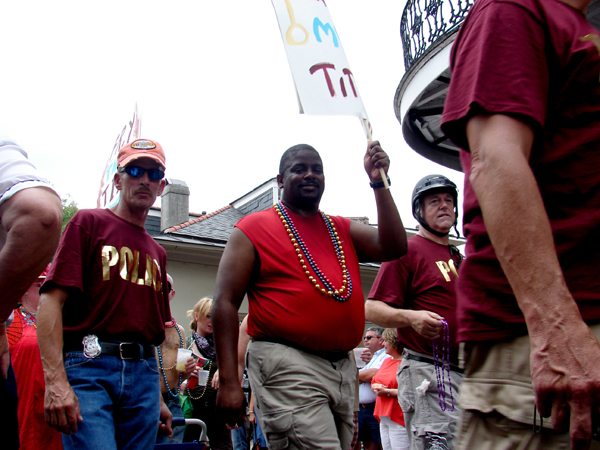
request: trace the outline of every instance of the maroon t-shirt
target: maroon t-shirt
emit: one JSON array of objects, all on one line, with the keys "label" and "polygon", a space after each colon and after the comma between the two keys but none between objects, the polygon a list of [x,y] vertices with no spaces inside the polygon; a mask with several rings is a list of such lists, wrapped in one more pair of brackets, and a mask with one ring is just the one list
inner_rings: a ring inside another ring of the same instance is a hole
[{"label": "maroon t-shirt", "polygon": [[63,309],[64,345],[80,345],[83,337],[88,334],[96,334],[101,340],[116,341],[133,341],[144,344],[160,344],[164,339],[164,323],[170,319],[166,274],[166,253],[145,230],[119,217],[107,209],[90,209],[77,212],[66,227],[62,237],[50,271],[42,288],[41,293],[56,286],[69,289],[69,294]]},{"label": "maroon t-shirt", "polygon": [[465,123],[474,115],[483,112],[507,114],[529,123],[536,133],[529,164],[538,183],[550,221],[561,266],[569,288],[587,322],[600,320],[600,279],[597,268],[600,251],[600,58],[594,40],[600,43],[598,33],[587,21],[583,13],[557,0],[477,0],[461,28],[453,48],[451,62],[452,79],[444,110],[442,130],[462,147],[461,160],[465,172],[464,231],[467,238],[466,259],[461,268],[458,290],[459,341],[489,340],[520,335],[527,332],[523,317],[489,240],[478,203],[469,180],[471,160],[465,135]]},{"label": "maroon t-shirt", "polygon": [[[396,260],[383,263],[372,286],[368,298],[381,301],[403,309],[432,311],[442,316],[448,323],[450,335],[450,355],[452,364],[458,364],[458,346],[456,340],[457,326],[455,312],[456,305],[455,288],[457,277],[456,261],[451,256],[449,246],[436,243],[419,235],[415,235],[408,240],[408,251],[404,256]],[[399,343],[406,348],[433,356],[432,340],[423,337],[411,327],[398,328]],[[443,342],[439,339],[440,349]]]},{"label": "maroon t-shirt", "polygon": [[[341,217],[331,216],[341,241],[352,284],[352,295],[345,301],[341,302],[317,291],[303,270],[289,236],[274,208],[246,216],[235,225],[250,239],[256,249],[260,263],[260,275],[248,291],[249,307],[248,334],[254,338],[269,337],[282,338],[314,350],[350,350],[359,344],[364,330],[364,297],[362,292],[358,259],[350,234],[350,220]],[[309,217],[302,217],[287,211],[317,266],[336,289],[342,286],[342,269],[334,251],[331,237],[320,215]],[[313,277],[317,278],[310,266],[306,264]]]}]

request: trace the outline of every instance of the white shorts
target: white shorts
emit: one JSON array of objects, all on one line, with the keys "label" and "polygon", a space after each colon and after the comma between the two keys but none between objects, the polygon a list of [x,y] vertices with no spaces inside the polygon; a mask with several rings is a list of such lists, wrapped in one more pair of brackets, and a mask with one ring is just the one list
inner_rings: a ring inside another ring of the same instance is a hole
[{"label": "white shorts", "polygon": [[46,178],[40,175],[35,167],[27,158],[27,153],[17,144],[13,141],[0,138],[0,204],[12,197],[16,193],[24,189],[34,187],[45,187],[54,191],[58,197],[58,194]]}]

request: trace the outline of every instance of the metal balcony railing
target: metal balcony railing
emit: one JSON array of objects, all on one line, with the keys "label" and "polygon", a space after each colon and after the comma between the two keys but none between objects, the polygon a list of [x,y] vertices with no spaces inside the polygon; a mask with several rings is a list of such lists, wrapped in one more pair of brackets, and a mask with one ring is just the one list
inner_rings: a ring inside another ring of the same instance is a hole
[{"label": "metal balcony railing", "polygon": [[408,71],[414,62],[420,58],[425,52],[441,38],[457,29],[464,19],[475,0],[408,0],[401,19],[401,37],[404,53],[405,69]]}]

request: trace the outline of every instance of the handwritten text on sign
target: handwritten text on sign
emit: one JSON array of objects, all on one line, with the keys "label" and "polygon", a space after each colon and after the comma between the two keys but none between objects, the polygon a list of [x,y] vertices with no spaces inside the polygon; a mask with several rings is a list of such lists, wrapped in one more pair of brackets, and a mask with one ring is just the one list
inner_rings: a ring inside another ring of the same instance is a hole
[{"label": "handwritten text on sign", "polygon": [[301,113],[323,115],[350,115],[366,118],[366,113],[338,35],[324,0],[272,0],[298,95]]}]

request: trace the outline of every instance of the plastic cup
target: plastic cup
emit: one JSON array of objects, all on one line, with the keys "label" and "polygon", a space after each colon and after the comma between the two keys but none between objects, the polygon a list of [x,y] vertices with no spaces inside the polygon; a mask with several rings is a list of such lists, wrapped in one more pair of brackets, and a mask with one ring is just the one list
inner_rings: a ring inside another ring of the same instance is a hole
[{"label": "plastic cup", "polygon": [[206,386],[208,380],[209,372],[210,371],[204,370],[198,370],[198,379],[197,384],[201,386]]},{"label": "plastic cup", "polygon": [[176,370],[177,370],[181,372],[185,371],[186,364],[188,359],[190,358],[192,354],[191,350],[187,349],[183,349],[179,348],[177,352],[176,366]]},{"label": "plastic cup", "polygon": [[366,364],[360,357],[362,353],[365,349],[364,347],[359,347],[361,348],[355,348],[354,351],[353,349],[356,362],[356,364],[358,368],[362,368],[365,367]]}]

